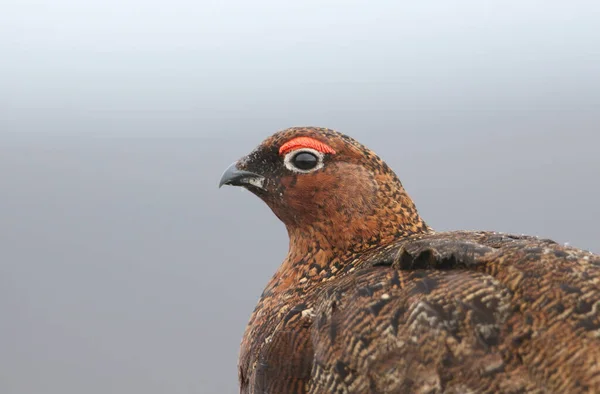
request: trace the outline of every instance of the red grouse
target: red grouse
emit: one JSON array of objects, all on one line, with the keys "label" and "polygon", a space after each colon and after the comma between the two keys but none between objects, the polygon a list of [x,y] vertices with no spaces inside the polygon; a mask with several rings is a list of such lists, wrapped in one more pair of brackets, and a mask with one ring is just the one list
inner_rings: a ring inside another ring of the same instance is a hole
[{"label": "red grouse", "polygon": [[373,152],[348,136],[326,128],[290,128],[276,133],[225,171],[219,184],[243,186],[263,200],[288,229],[289,253],[262,293],[243,336],[239,361],[240,393],[251,394],[474,393],[600,393],[600,256],[540,238],[491,232],[436,232],[423,221],[395,173]]}]

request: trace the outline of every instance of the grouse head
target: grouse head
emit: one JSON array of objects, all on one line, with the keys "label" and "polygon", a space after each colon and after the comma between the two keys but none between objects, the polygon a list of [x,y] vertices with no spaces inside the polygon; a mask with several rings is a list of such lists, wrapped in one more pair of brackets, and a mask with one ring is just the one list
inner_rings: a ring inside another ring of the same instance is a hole
[{"label": "grouse head", "polygon": [[333,246],[347,249],[369,244],[377,244],[414,233],[426,232],[430,230],[418,214],[413,202],[392,170],[373,152],[352,138],[330,129],[311,127],[296,127],[278,132],[265,140],[249,154],[231,165],[222,175],[220,185],[242,186],[263,200],[286,226],[290,235],[308,235],[316,233],[327,233],[325,237]]}]

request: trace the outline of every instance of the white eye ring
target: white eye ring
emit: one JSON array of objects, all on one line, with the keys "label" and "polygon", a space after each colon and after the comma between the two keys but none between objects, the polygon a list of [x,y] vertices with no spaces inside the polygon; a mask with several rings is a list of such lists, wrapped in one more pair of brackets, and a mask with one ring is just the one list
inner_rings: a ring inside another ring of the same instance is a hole
[{"label": "white eye ring", "polygon": [[[298,173],[309,173],[317,170],[323,167],[324,163],[323,160],[325,155],[321,152],[310,148],[303,148],[294,150],[285,155],[284,159],[284,163],[285,167],[291,171]],[[292,161],[295,156],[304,152],[312,154],[317,157],[318,161],[316,166],[308,170],[299,169],[294,165]]]}]

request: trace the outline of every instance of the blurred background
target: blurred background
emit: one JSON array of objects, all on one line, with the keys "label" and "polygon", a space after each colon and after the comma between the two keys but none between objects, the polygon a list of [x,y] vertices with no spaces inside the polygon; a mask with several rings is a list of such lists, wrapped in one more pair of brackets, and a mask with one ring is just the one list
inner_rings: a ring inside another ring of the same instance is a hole
[{"label": "blurred background", "polygon": [[327,126],[349,134],[376,151],[396,170],[427,222],[438,230],[483,229],[538,235],[600,253],[600,154],[600,3],[595,1],[428,1],[418,2],[364,1],[231,1],[3,0],[0,16],[0,369],[0,392],[8,394],[201,393],[237,393],[237,354],[242,331],[262,289],[288,251],[286,229],[260,200],[235,188],[216,189],[222,170],[274,132],[293,125]]}]

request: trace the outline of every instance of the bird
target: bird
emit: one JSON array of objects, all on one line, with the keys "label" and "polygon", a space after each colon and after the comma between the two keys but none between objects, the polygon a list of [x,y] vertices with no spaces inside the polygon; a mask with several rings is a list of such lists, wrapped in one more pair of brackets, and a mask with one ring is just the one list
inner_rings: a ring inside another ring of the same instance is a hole
[{"label": "bird", "polygon": [[490,231],[436,231],[423,220],[395,172],[375,153],[351,137],[331,129],[319,127],[293,127],[276,132],[224,171],[218,185],[241,186],[260,198],[285,225],[289,238],[289,252],[261,294],[241,340],[238,364],[240,394],[282,394],[507,393],[600,393],[600,255],[538,237]]}]

